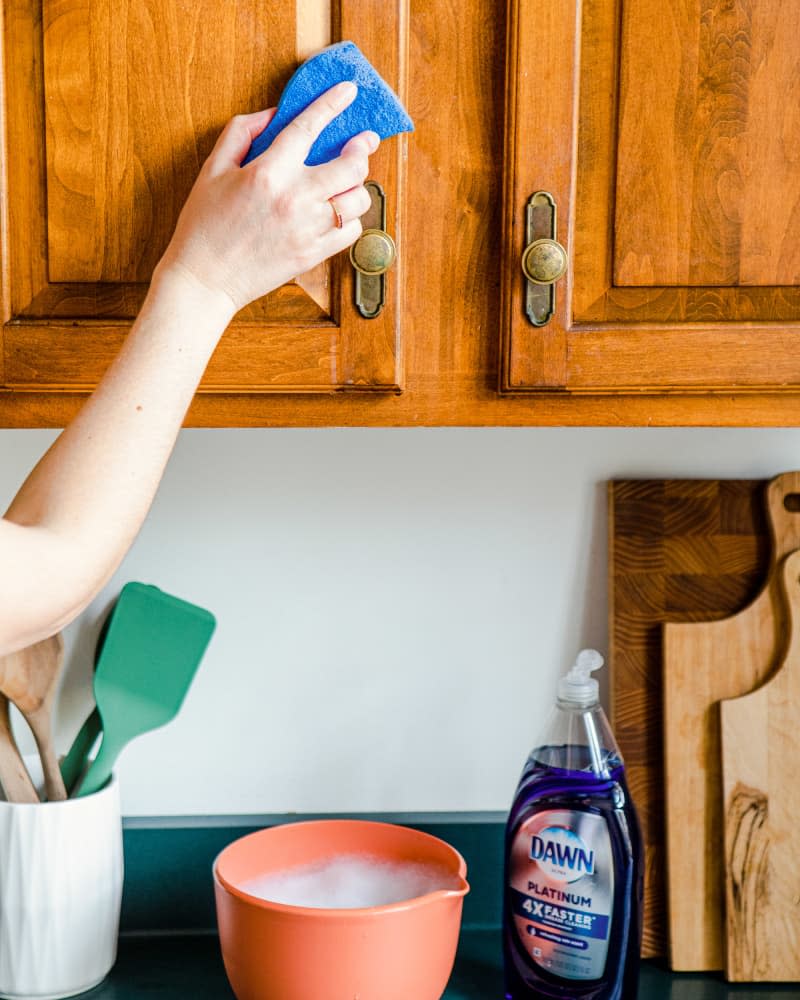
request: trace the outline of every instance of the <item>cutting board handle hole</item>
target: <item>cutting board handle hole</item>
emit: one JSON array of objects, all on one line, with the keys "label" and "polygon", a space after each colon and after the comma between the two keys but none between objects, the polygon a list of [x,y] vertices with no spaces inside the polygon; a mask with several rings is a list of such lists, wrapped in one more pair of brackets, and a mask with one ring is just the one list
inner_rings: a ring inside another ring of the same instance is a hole
[{"label": "cutting board handle hole", "polygon": [[783,500],[784,507],[788,512],[796,513],[800,512],[800,493],[793,492],[786,495]]}]

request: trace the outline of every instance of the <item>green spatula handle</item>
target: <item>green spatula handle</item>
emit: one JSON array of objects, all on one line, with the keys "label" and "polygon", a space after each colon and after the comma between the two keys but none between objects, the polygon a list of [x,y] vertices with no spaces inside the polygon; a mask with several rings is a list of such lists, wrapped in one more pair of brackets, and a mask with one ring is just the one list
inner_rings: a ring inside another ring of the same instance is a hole
[{"label": "green spatula handle", "polygon": [[104,733],[103,740],[96,756],[89,766],[88,770],[73,792],[73,797],[81,797],[99,791],[107,782],[111,776],[113,769],[122,747],[111,745],[107,733]]},{"label": "green spatula handle", "polygon": [[74,740],[70,750],[61,762],[60,769],[68,795],[72,796],[75,792],[75,787],[83,772],[90,752],[102,728],[102,724],[99,711],[96,707],[85,721]]}]

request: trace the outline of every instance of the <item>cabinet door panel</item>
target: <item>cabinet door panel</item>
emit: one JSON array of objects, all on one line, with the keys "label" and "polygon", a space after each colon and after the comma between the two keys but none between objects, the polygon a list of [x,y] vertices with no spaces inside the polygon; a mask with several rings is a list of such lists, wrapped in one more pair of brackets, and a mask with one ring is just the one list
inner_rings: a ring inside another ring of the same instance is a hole
[{"label": "cabinet door panel", "polygon": [[[602,393],[796,391],[800,385],[800,175],[796,168],[800,136],[800,52],[795,41],[796,10],[790,1],[662,4],[653,0],[555,0],[546,13],[528,0],[509,0],[507,148],[506,155],[501,390]],[[567,276],[557,284],[557,313],[548,325],[537,329],[525,318],[522,268],[524,203],[536,189],[552,191],[558,205],[561,235],[571,260]]]},{"label": "cabinet door panel", "polygon": [[755,3],[705,4],[628,3],[623,5],[614,257],[615,284],[621,286],[675,285],[706,286],[778,286],[795,284],[800,276],[800,245],[796,213],[800,208],[800,173],[796,164],[800,139],[800,63],[795,42],[797,11],[795,3]]},{"label": "cabinet door panel", "polygon": [[[266,4],[256,0],[197,0],[6,0],[4,14],[7,220],[4,243],[3,385],[17,389],[76,389],[94,385],[113,356],[142,302],[150,276],[171,235],[177,216],[201,165],[231,115],[274,105],[291,74],[302,59],[340,37],[352,38],[398,92],[405,82],[405,0],[287,0]],[[263,392],[332,391],[349,388],[397,391],[403,385],[400,328],[400,265],[387,276],[387,304],[378,319],[362,319],[353,303],[352,269],[344,253],[244,309],[234,320],[206,374],[200,390]],[[387,228],[399,241],[403,138],[386,142],[372,161],[372,174],[387,194]]]}]

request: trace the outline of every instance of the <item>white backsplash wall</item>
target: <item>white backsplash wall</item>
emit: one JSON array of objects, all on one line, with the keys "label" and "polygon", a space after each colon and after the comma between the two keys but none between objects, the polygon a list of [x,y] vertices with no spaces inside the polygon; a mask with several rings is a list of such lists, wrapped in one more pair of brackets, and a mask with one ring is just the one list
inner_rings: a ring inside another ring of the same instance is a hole
[{"label": "white backsplash wall", "polygon": [[[182,433],[153,508],[133,549],[107,589],[66,633],[68,662],[58,717],[58,747],[65,751],[89,707],[93,647],[103,612],[125,582],[139,579],[206,607],[217,616],[219,627],[177,720],[131,744],[118,762],[126,815],[453,810],[506,810],[522,765],[553,698],[556,678],[583,644],[607,649],[606,524],[605,481],[617,477],[768,477],[800,466],[800,429],[463,429],[187,430]],[[8,501],[56,433],[0,430],[0,502]],[[27,751],[33,743],[17,718],[19,739]]]}]

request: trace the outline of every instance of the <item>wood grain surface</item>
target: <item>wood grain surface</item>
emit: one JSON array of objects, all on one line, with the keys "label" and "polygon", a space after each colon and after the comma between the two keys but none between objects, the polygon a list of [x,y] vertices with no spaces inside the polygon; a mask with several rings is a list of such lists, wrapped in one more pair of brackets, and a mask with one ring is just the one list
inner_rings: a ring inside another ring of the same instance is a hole
[{"label": "wood grain surface", "polygon": [[770,565],[764,585],[755,600],[730,617],[703,623],[666,623],[663,634],[663,710],[670,953],[672,968],[685,971],[722,969],[724,964],[724,872],[722,854],[721,746],[716,702],[752,691],[775,669],[784,648],[787,625],[780,569],[781,560],[800,545],[800,473],[785,473],[769,482],[764,497],[771,537]]},{"label": "wood grain surface", "polygon": [[43,768],[47,801],[65,800],[67,795],[61,775],[53,737],[52,720],[56,697],[60,685],[64,663],[64,642],[61,632],[0,658],[0,693],[20,711],[34,736]]},{"label": "wood grain surface", "polygon": [[[800,241],[796,238],[800,207],[800,181],[792,165],[793,145],[784,138],[800,130],[800,105],[797,100],[800,61],[793,31],[796,12],[790,0],[685,4],[589,0],[578,6],[568,0],[555,0],[543,7],[532,0],[509,0],[502,268],[501,391],[522,393],[561,389],[574,394],[652,392],[754,391],[796,392],[800,387],[800,357],[795,346],[800,325]],[[528,323],[522,308],[521,262],[525,200],[540,188],[554,193],[559,213],[559,231],[571,261],[567,275],[557,284],[558,308],[554,320],[540,330]]]},{"label": "wood grain surface", "polygon": [[[6,801],[34,804],[40,801],[15,741],[9,711],[10,705],[5,695],[0,694],[0,786]],[[0,672],[4,668],[0,658]]]},{"label": "wood grain surface", "polygon": [[608,483],[609,523],[609,572],[610,702],[613,727],[624,756],[634,799],[641,817],[646,851],[644,956],[667,955],[666,851],[665,847],[661,627],[666,621],[705,621],[723,617],[747,604],[757,593],[769,566],[769,536],[762,500],[765,482],[761,480],[618,480]]},{"label": "wood grain surface", "polygon": [[780,586],[786,605],[788,641],[775,674],[755,692],[720,703],[724,813],[726,929],[726,977],[732,981],[800,981],[800,794],[796,773],[800,759],[800,550],[785,558],[779,572]]},{"label": "wood grain surface", "polygon": [[198,2],[188,5],[146,0],[120,3],[49,0],[43,6],[43,60],[47,139],[47,251],[50,282],[147,282],[171,236],[179,212],[221,126],[234,109],[274,106],[281,84],[292,71],[296,54],[294,13],[278,5]]},{"label": "wood grain surface", "polygon": [[[289,287],[252,306],[223,341],[186,419],[187,426],[288,426],[800,425],[800,353],[797,348],[800,289],[792,286],[616,287],[612,284],[616,170],[622,0],[587,0],[581,6],[562,0],[543,6],[530,0],[474,0],[467,6],[428,0],[287,0],[267,5],[242,0],[213,4],[203,0],[154,23],[153,30],[185,31],[193,10],[206,13],[196,58],[206,74],[208,48],[229,41],[248,60],[259,45],[246,31],[250,13],[260,25],[267,9],[287,30],[295,7],[298,59],[320,41],[327,25],[334,37],[353,36],[404,96],[417,129],[404,145],[383,144],[400,158],[376,163],[375,179],[396,168],[401,271],[394,276],[403,351],[397,351],[397,324],[355,339],[337,325],[336,304],[349,302],[348,287],[336,299],[337,264],[331,274],[329,309],[322,281]],[[1,155],[8,171],[0,173],[0,271],[4,346],[0,350],[0,427],[60,427],[74,417],[97,375],[106,369],[141,301],[144,286],[129,282],[48,282],[47,171],[43,14],[72,10],[79,22],[96,0],[5,0],[0,27],[3,43]],[[574,262],[561,298],[574,297],[570,325],[541,338],[520,324],[515,349],[513,395],[497,395],[503,341],[500,284],[522,280],[518,257],[501,260],[501,234],[507,224],[518,226],[525,205],[502,208],[500,185],[514,161],[524,199],[556,178],[572,176],[572,213],[561,206],[562,231]],[[169,98],[170,123],[187,121],[177,94],[186,81],[188,107],[202,117],[186,53],[178,66],[153,62],[154,89]],[[513,104],[521,155],[504,153],[504,109]],[[506,98],[506,33],[522,45]],[[797,54],[793,33],[777,38],[771,60]],[[231,59],[222,51],[223,86],[239,93]],[[113,5],[116,10],[159,11],[159,0]],[[577,161],[570,167],[558,159],[576,135]],[[48,87],[71,89],[51,61]],[[763,219],[765,233],[788,223],[782,213]],[[389,18],[397,44],[383,64]],[[230,31],[234,8],[245,37]],[[528,393],[545,372],[552,385]],[[69,125],[61,117],[54,124],[61,141]],[[195,137],[185,137],[180,149],[191,156]],[[138,97],[119,95],[124,114]],[[359,367],[365,357],[378,358],[370,373]],[[790,141],[795,104],[786,105]],[[89,53],[87,65],[102,62],[102,52]],[[84,187],[100,166],[80,174]],[[762,189],[769,193],[780,179],[768,178]],[[144,213],[161,230],[151,204]],[[87,67],[67,61],[79,75]],[[182,177],[179,164],[164,167]]]},{"label": "wood grain surface", "polygon": [[[4,323],[0,377],[1,391],[67,393],[93,386],[109,365],[142,302],[154,266],[168,242],[181,207],[219,133],[232,116],[274,105],[299,61],[336,38],[352,38],[401,97],[405,97],[409,27],[406,0],[296,0],[175,3],[162,0],[45,0],[8,0],[2,6],[3,59],[0,63],[5,158],[0,197]],[[399,245],[398,263],[386,280],[386,306],[376,320],[363,319],[353,303],[353,269],[344,253],[250,305],[235,318],[204,391],[251,393],[329,393],[344,388],[396,394],[403,383],[402,322],[405,135],[384,143],[371,160],[372,176],[386,192],[387,227]]]},{"label": "wood grain surface", "polygon": [[780,137],[800,132],[800,57],[796,48],[782,43],[796,32],[797,8],[793,0],[731,0],[725,3],[667,4],[651,0],[622,5],[622,99],[620,107],[616,197],[615,284],[622,286],[778,286],[795,284],[800,270],[800,244],[795,235],[793,218],[800,210],[800,174],[794,167],[794,146]]}]

